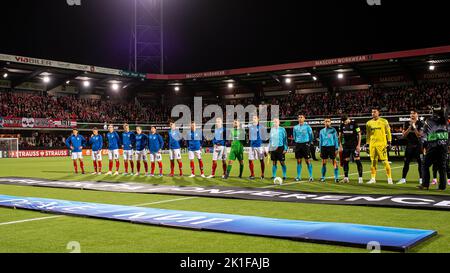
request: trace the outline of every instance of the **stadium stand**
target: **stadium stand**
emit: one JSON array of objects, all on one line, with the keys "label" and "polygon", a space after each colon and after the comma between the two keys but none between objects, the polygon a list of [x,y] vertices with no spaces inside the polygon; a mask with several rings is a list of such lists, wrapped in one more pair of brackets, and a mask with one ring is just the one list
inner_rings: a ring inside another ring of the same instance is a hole
[{"label": "stadium stand", "polygon": [[[1,54],[0,61],[3,77],[0,81],[0,126],[2,134],[19,136],[21,148],[33,149],[58,147],[71,127],[78,126],[84,135],[89,136],[91,128],[95,126],[106,130],[105,125],[111,123],[118,127],[125,122],[142,125],[146,131],[151,123],[163,128],[170,118],[172,107],[178,103],[193,107],[193,97],[202,97],[204,107],[215,103],[225,109],[225,105],[279,105],[281,118],[287,127],[293,127],[298,113],[306,114],[308,120],[315,119],[315,135],[320,126],[320,119],[327,115],[337,119],[344,113],[356,118],[369,117],[372,106],[380,107],[383,116],[405,116],[390,125],[399,136],[403,118],[409,116],[410,109],[416,109],[421,114],[428,114],[432,104],[450,105],[450,46],[437,47],[294,63],[188,74],[169,74],[165,75],[136,73],[93,66],[49,61],[33,58]],[[39,134],[35,135],[30,127],[36,128],[35,121],[42,125],[38,130]],[[205,123],[210,118],[203,118]],[[44,82],[46,76],[49,82]]]},{"label": "stadium stand", "polygon": [[23,137],[19,138],[19,149],[29,150],[36,149],[59,149],[64,148],[64,136],[57,134],[46,133],[38,132],[34,132],[28,137]]},{"label": "stadium stand", "polygon": [[[280,114],[283,119],[295,118],[298,113],[303,113],[309,117],[336,116],[345,113],[354,116],[366,115],[370,113],[370,107],[379,106],[384,114],[404,114],[413,109],[423,112],[428,111],[433,104],[450,104],[450,83],[429,83],[416,86],[380,87],[362,90],[336,92],[335,98],[327,93],[295,94],[265,99],[260,103],[271,105],[280,105]],[[42,92],[10,92],[0,92],[0,116],[7,116],[45,118],[74,119],[80,122],[115,123],[121,122],[138,123],[166,123],[170,116],[171,105],[162,105],[157,103],[143,104],[145,111],[137,107],[135,102],[116,102],[108,100],[80,99],[75,96],[51,96]],[[224,107],[228,103],[247,105],[254,102],[248,99],[238,100],[224,101],[220,104]]]},{"label": "stadium stand", "polygon": [[[309,118],[328,116],[338,116],[345,113],[355,117],[370,115],[370,107],[375,106],[380,106],[384,115],[392,115],[407,114],[412,109],[416,109],[422,113],[427,113],[433,104],[443,104],[450,105],[450,83],[428,83],[417,86],[408,85],[393,87],[380,87],[363,90],[344,91],[336,92],[336,96],[332,97],[327,93],[295,94],[265,98],[259,103],[280,105],[280,114],[282,119],[296,119],[296,114],[303,113]],[[137,107],[136,102],[116,102],[108,100],[82,99],[73,95],[63,96],[51,96],[44,92],[3,90],[0,94],[0,116],[6,116],[65,119],[74,119],[79,122],[108,123],[165,124],[170,117],[170,112],[172,105],[162,105],[157,103],[147,102],[141,103],[141,108]],[[64,148],[64,138],[67,134],[60,131],[44,132],[40,131],[34,132],[21,132],[19,144],[19,148],[28,150]],[[254,98],[224,100],[219,103],[224,109],[226,104],[239,104],[246,105],[255,103]],[[393,132],[401,132],[401,128],[393,127]],[[399,142],[394,135],[394,143]],[[293,140],[289,139],[290,145],[293,145]],[[209,146],[207,141],[204,146]]]},{"label": "stadium stand", "polygon": [[370,108],[375,106],[381,107],[381,111],[385,114],[404,114],[413,109],[424,112],[429,111],[432,104],[442,104],[449,105],[450,87],[449,83],[440,83],[436,84],[430,83],[417,86],[380,87],[363,90],[337,92],[334,98],[327,93],[299,94],[295,94],[280,98],[276,98],[269,100],[269,104],[273,104],[280,105],[282,118],[291,118],[300,112],[310,117],[325,116],[338,116],[344,113],[353,116],[370,115]]}]

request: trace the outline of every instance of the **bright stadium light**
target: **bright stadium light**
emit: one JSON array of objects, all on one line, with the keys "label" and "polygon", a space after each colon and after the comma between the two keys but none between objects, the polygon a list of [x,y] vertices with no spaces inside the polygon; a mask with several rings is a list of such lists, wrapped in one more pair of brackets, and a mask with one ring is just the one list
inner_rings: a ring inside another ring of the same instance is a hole
[{"label": "bright stadium light", "polygon": [[338,79],[343,79],[344,78],[344,74],[343,73],[339,73],[338,75]]},{"label": "bright stadium light", "polygon": [[8,77],[8,73],[4,73],[3,76],[3,78],[7,78]]},{"label": "bright stadium light", "polygon": [[83,81],[83,86],[85,87],[89,87],[90,86],[90,82],[88,81]]},{"label": "bright stadium light", "polygon": [[234,84],[232,83],[228,83],[228,88],[230,89],[234,88]]},{"label": "bright stadium light", "polygon": [[286,84],[291,84],[292,83],[292,79],[290,78],[286,78],[285,81]]},{"label": "bright stadium light", "polygon": [[432,65],[429,66],[429,69],[430,71],[434,71],[435,69],[435,65],[430,64]]},{"label": "bright stadium light", "polygon": [[50,77],[48,76],[44,76],[43,79],[44,84],[45,83],[49,83],[50,81]]},{"label": "bright stadium light", "polygon": [[115,83],[114,82],[111,86],[112,90],[114,91],[118,91],[119,89],[119,84]]},{"label": "bright stadium light", "polygon": [[314,81],[317,81],[318,78],[315,76],[312,77]]},{"label": "bright stadium light", "polygon": [[70,84],[70,80],[67,80],[66,83],[67,85]]},{"label": "bright stadium light", "polygon": [[180,91],[180,87],[179,86],[175,86],[174,88],[175,92],[176,92]]}]

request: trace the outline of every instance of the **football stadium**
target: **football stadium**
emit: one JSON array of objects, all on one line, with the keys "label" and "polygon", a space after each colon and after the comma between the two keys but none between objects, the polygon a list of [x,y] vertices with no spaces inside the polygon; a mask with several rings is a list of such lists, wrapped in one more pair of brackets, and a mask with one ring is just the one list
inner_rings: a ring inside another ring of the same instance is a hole
[{"label": "football stadium", "polygon": [[[171,34],[164,30],[163,1],[130,1],[126,4],[134,19],[129,48],[129,66],[114,65],[83,61],[90,59],[54,46],[54,56],[29,46],[14,52],[7,43],[0,50],[0,253],[9,253],[376,253],[383,252],[450,253],[450,164],[449,153],[450,41],[411,44],[390,51],[378,46],[353,52],[329,49],[323,58],[290,56],[290,61],[271,62],[272,57],[253,64],[208,70],[197,64],[190,70],[169,68],[164,55],[171,55]],[[77,13],[77,25],[85,14],[99,7],[87,1],[61,1],[52,8],[62,14]],[[65,36],[56,29],[45,37]],[[377,8],[370,5],[361,0],[364,9]],[[239,50],[238,42],[231,38],[234,50]],[[103,55],[102,51],[92,49],[94,55]],[[207,60],[219,52],[208,52]],[[85,50],[81,37],[78,48]],[[48,40],[49,47],[58,40]]]}]

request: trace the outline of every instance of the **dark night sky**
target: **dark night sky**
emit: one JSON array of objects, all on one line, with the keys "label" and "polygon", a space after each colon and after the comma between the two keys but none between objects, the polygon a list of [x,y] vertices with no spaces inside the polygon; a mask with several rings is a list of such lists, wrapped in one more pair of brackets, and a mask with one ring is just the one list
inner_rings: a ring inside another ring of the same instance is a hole
[{"label": "dark night sky", "polygon": [[[399,50],[450,44],[450,32],[445,1],[420,1],[382,0],[380,8],[367,5],[366,0],[343,0],[325,1],[321,0],[275,1],[249,0],[165,0],[165,13],[166,73],[175,73],[214,70],[281,63],[324,58]],[[5,0],[0,2],[1,12],[0,53],[13,54],[124,69],[128,67],[130,29],[132,14],[132,0],[82,0],[82,7],[68,7],[65,0]]]}]

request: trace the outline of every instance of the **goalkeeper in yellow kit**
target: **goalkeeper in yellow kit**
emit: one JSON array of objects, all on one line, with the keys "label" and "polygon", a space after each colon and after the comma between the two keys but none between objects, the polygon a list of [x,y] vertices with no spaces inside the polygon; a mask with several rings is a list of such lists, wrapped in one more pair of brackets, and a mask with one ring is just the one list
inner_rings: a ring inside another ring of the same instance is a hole
[{"label": "goalkeeper in yellow kit", "polygon": [[382,161],[384,163],[388,180],[388,184],[393,184],[390,164],[388,160],[388,152],[387,150],[391,143],[392,139],[390,127],[388,122],[386,119],[380,118],[380,113],[379,109],[372,109],[372,115],[373,119],[367,122],[366,127],[366,133],[367,135],[366,142],[369,146],[369,152],[371,160],[371,180],[367,184],[376,184],[376,177],[378,161]]}]

